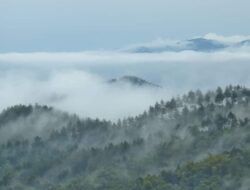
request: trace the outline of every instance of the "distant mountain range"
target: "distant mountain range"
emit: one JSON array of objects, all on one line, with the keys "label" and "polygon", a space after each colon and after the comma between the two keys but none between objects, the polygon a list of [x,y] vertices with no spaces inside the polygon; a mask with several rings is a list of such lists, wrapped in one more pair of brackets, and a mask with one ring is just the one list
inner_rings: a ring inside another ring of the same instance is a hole
[{"label": "distant mountain range", "polygon": [[128,85],[136,87],[145,87],[156,88],[160,88],[162,87],[158,85],[147,81],[141,78],[134,76],[123,76],[119,78],[114,78],[108,81],[109,84],[120,85],[118,86],[123,85]]},{"label": "distant mountain range", "polygon": [[244,46],[250,46],[250,38],[249,40],[245,40],[232,43],[225,43],[227,42],[212,39],[208,39],[204,37],[199,37],[201,38],[195,38],[182,41],[177,41],[169,43],[168,42],[164,42],[153,44],[146,44],[138,45],[128,49],[127,51],[134,53],[151,53],[172,52],[191,51],[206,52],[210,52],[227,49],[228,48],[238,48]]}]

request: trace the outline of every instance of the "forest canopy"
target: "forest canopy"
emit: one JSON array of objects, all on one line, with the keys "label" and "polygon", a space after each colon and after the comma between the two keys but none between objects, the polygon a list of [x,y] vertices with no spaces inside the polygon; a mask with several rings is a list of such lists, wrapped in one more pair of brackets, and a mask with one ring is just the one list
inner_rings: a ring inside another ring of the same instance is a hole
[{"label": "forest canopy", "polygon": [[239,86],[228,86],[224,88],[219,87],[213,91],[203,92],[199,90],[190,92],[182,96],[175,97],[167,101],[161,100],[138,116],[120,119],[116,122],[90,118],[81,118],[75,115],[60,111],[51,107],[38,105],[17,105],[4,109],[0,115],[0,189],[9,190],[114,190],[197,190],[224,190],[247,189],[250,184],[250,163],[250,89]]}]

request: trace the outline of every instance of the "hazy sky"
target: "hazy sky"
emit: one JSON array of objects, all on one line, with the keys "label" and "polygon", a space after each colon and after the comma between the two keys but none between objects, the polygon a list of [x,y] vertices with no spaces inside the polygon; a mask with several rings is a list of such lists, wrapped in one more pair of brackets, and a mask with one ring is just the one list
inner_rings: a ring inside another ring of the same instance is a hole
[{"label": "hazy sky", "polygon": [[160,38],[183,39],[203,35],[207,33],[212,32],[224,35],[245,35],[250,34],[250,27],[249,23],[250,17],[249,10],[250,4],[250,0],[153,0],[53,0],[0,0],[0,52],[23,52],[46,51],[74,51],[100,49],[108,49],[119,48],[130,44],[151,41]]}]

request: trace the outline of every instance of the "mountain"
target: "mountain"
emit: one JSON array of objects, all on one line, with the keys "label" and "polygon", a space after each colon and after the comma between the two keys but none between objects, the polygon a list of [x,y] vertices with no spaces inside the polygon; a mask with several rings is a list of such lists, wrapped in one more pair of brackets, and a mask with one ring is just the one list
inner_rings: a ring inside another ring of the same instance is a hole
[{"label": "mountain", "polygon": [[0,115],[0,189],[9,190],[13,189],[24,190],[77,190],[81,189],[92,190],[203,190],[249,189],[250,168],[250,89],[239,86],[229,86],[223,89],[219,87],[215,90],[204,93],[198,90],[189,92],[181,97],[174,98],[170,100],[157,102],[142,114],[113,122],[105,120],[86,118],[80,118],[76,115],[71,115],[46,106],[18,105],[5,109]]},{"label": "mountain", "polygon": [[240,41],[240,45],[245,46],[250,46],[250,40],[245,40],[241,42]]},{"label": "mountain", "polygon": [[222,50],[229,48],[238,48],[242,46],[249,46],[250,44],[250,40],[246,40],[238,42],[232,43],[227,43],[222,41],[200,37],[201,38],[195,38],[187,40],[172,42],[170,43],[166,42],[166,43],[162,42],[158,44],[154,44],[150,45],[151,44],[139,45],[134,47],[127,50],[127,51],[135,53],[152,53],[173,52],[189,51],[208,52],[212,52]]},{"label": "mountain", "polygon": [[226,48],[227,46],[228,48],[228,46],[218,41],[212,40],[201,38],[197,38],[193,39],[186,41],[188,42],[187,44],[187,48],[186,50],[203,51],[214,51]]},{"label": "mountain", "polygon": [[156,84],[149,82],[141,78],[134,76],[125,76],[118,78],[114,78],[108,81],[109,84],[120,86],[118,85],[129,85],[135,87],[143,87],[156,88],[160,88],[160,86]]}]

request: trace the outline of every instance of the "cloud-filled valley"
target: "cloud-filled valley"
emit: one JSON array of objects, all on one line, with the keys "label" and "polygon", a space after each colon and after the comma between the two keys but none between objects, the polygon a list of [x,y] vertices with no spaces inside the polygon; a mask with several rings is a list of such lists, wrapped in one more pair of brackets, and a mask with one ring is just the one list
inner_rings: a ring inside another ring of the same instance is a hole
[{"label": "cloud-filled valley", "polygon": [[[97,117],[115,120],[116,119],[139,114],[157,101],[170,99],[172,96],[181,95],[187,91],[196,89],[207,90],[220,86],[225,86],[231,84],[250,86],[250,77],[249,73],[250,69],[250,49],[247,45],[211,51],[196,51],[192,50],[139,53],[118,50],[110,51],[70,52],[49,53],[45,52],[29,53],[4,53],[0,54],[0,86],[1,110],[9,106],[16,104],[35,104],[33,103],[46,104],[67,111],[78,114],[82,117]],[[148,81],[163,86],[159,89],[138,87],[128,85],[113,86],[106,82],[113,78],[118,78],[126,75],[139,77]],[[220,41],[220,43],[237,43],[240,41],[245,41],[250,38],[241,36],[227,37],[209,34],[205,38]]]}]

